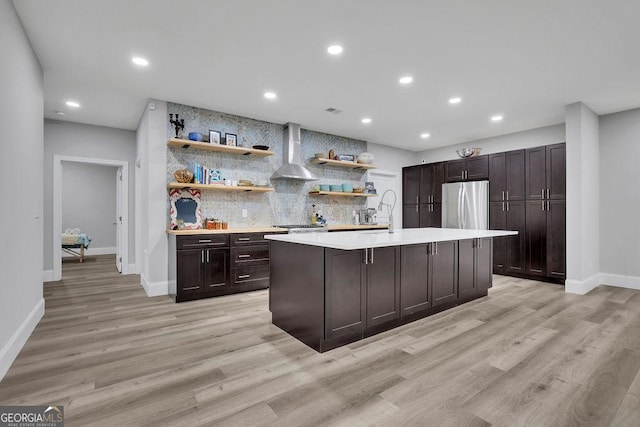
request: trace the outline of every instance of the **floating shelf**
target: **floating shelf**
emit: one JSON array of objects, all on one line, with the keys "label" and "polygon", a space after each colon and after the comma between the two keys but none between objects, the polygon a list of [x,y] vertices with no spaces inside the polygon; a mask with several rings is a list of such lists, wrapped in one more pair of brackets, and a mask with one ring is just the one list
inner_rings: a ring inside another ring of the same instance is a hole
[{"label": "floating shelf", "polygon": [[271,187],[243,186],[230,186],[215,184],[205,184],[185,183],[181,183],[173,182],[167,184],[167,188],[172,189],[181,189],[188,188],[204,190],[222,191],[231,192],[273,192],[275,188]]},{"label": "floating shelf", "polygon": [[313,192],[313,191],[308,193],[311,195],[318,196],[331,196],[354,197],[372,197],[379,196],[376,194],[354,193],[339,192],[325,191],[319,191]]},{"label": "floating shelf", "polygon": [[273,155],[276,153],[269,150],[260,150],[251,148],[231,146],[193,141],[189,140],[172,138],[166,144],[171,147],[186,148],[208,151],[229,153],[239,155],[254,155],[260,157],[264,157]]},{"label": "floating shelf", "polygon": [[334,160],[321,158],[315,158],[310,161],[314,164],[338,166],[347,168],[358,169],[375,169],[378,167],[368,164],[363,164],[354,162]]}]

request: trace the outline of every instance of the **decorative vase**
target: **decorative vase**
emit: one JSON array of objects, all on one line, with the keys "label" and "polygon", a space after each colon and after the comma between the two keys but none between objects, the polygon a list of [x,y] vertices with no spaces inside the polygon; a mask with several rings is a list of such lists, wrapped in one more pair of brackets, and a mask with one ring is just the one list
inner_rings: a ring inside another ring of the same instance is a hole
[{"label": "decorative vase", "polygon": [[361,164],[371,164],[374,160],[374,156],[372,153],[366,152],[362,152],[364,153],[359,154],[357,158],[357,162]]}]

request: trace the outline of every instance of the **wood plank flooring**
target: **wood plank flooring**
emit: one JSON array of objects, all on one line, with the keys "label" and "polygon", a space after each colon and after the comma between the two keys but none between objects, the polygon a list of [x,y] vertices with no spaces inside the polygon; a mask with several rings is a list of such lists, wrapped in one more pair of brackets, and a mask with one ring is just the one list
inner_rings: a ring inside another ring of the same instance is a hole
[{"label": "wood plank flooring", "polygon": [[84,264],[65,262],[62,282],[45,283],[46,314],[0,385],[0,404],[64,404],[67,426],[134,425],[308,426],[312,425],[375,426],[636,426],[640,425],[640,291],[601,286],[585,296],[567,295],[559,285],[496,276],[488,297],[320,355],[270,324],[267,290],[175,305],[168,297],[147,298],[136,275],[122,276],[116,273],[112,256],[88,257]]}]

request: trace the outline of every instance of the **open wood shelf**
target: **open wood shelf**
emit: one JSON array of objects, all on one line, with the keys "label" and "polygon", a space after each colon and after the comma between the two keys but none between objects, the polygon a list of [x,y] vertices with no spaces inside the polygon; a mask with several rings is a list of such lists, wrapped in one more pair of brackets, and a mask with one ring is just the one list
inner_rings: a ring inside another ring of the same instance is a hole
[{"label": "open wood shelf", "polygon": [[330,196],[353,197],[374,197],[378,195],[376,194],[354,193],[341,192],[323,191],[317,191],[313,192],[313,191],[308,193],[311,195],[318,196]]},{"label": "open wood shelf", "polygon": [[314,164],[338,166],[347,168],[358,169],[364,169],[362,170],[371,169],[376,169],[377,167],[370,164],[363,164],[354,162],[334,160],[322,158],[315,158],[310,161]]},{"label": "open wood shelf", "polygon": [[167,188],[172,189],[181,189],[188,188],[204,190],[222,191],[233,192],[273,192],[275,188],[271,187],[243,186],[229,186],[217,184],[206,184],[184,183],[171,182],[167,184]]},{"label": "open wood shelf", "polygon": [[268,150],[260,150],[251,148],[231,146],[223,145],[219,144],[193,141],[189,140],[172,138],[166,144],[171,147],[186,148],[208,151],[229,153],[239,155],[254,155],[260,157],[272,156],[275,152]]}]

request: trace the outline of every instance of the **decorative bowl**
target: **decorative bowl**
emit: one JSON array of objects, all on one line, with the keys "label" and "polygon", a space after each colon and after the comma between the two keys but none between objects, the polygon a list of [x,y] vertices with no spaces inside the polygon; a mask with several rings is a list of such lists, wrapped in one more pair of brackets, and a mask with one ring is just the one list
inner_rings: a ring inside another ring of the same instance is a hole
[{"label": "decorative bowl", "polygon": [[366,152],[362,152],[364,153],[360,153],[357,157],[357,163],[364,164],[369,164],[373,163],[374,159],[374,155],[372,153]]},{"label": "decorative bowl", "polygon": [[354,187],[353,189],[353,193],[362,193],[364,192],[364,188],[360,187]]},{"label": "decorative bowl", "polygon": [[204,137],[202,133],[196,132],[190,132],[188,135],[189,140],[196,141],[203,141]]},{"label": "decorative bowl", "polygon": [[174,173],[174,177],[178,183],[190,183],[193,178],[193,173],[190,171],[186,169],[180,169],[182,170],[178,170]]},{"label": "decorative bowl", "polygon": [[253,145],[252,148],[255,149],[261,150],[265,150],[265,151],[269,149],[269,146],[263,145]]},{"label": "decorative bowl", "polygon": [[462,148],[462,149],[455,150],[459,157],[464,158],[471,157],[479,155],[481,148]]}]

